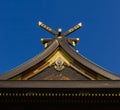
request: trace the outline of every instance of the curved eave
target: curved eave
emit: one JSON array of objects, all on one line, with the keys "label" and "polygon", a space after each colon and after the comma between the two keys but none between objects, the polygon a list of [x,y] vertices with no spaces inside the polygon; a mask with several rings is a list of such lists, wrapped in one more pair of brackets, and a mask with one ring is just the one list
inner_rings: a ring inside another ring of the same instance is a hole
[{"label": "curved eave", "polygon": [[96,73],[105,77],[111,80],[120,80],[120,77],[104,69],[92,62],[87,59],[81,55],[79,54],[71,48],[65,40],[61,42],[60,41],[60,45],[67,53],[68,54],[76,61],[80,64],[81,64],[90,70],[91,70]]},{"label": "curved eave", "polygon": [[70,47],[66,39],[61,39],[63,40],[59,41],[56,39],[47,49],[38,55],[28,61],[12,70],[0,76],[0,80],[7,80],[13,77],[18,75],[23,72],[24,72],[29,69],[33,67],[43,61],[55,51],[59,46],[73,59],[77,62],[78,62],[78,66],[83,65],[83,66],[91,71],[92,71],[102,76],[103,76],[108,79],[113,80],[120,80],[120,77],[104,69],[92,62],[87,59],[81,55],[79,54],[74,50]]},{"label": "curved eave", "polygon": [[47,49],[33,58],[23,64],[8,72],[0,76],[0,80],[7,80],[17,75],[18,75],[23,72],[29,69],[35,65],[36,65],[41,62],[45,59],[50,55],[58,48],[59,44],[57,40],[55,40]]}]

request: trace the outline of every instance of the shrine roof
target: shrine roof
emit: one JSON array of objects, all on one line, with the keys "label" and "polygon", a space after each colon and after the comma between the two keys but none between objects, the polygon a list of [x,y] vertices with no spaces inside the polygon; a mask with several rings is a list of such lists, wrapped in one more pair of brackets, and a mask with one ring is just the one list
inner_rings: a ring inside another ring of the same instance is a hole
[{"label": "shrine roof", "polygon": [[[49,57],[54,55],[53,53],[59,49],[61,49],[63,53],[67,54],[68,57],[72,59],[71,66],[71,67],[75,68],[78,72],[80,72],[79,68],[81,68],[88,72],[89,73],[99,76],[98,75],[103,77],[109,80],[120,80],[120,77],[103,68],[89,60],[79,53],[74,50],[71,46],[75,46],[78,42],[79,39],[77,38],[67,38],[66,36],[78,29],[81,28],[82,24],[80,23],[67,31],[68,32],[62,33],[64,34],[60,33],[63,31],[60,29],[58,29],[58,32],[55,31],[49,27],[48,27],[41,22],[39,22],[39,26],[40,26],[54,35],[55,35],[55,38],[45,38],[47,39],[42,38],[41,40],[44,45],[46,49],[44,51],[33,58],[29,60],[21,65],[6,73],[0,76],[0,80],[8,80],[14,77],[15,76],[20,75],[22,73],[26,72],[28,70],[33,70],[33,69],[38,67],[38,65],[45,61]],[[85,72],[86,77],[88,77],[87,73]],[[90,75],[89,77],[92,79]],[[73,66],[76,65],[76,67]]]}]

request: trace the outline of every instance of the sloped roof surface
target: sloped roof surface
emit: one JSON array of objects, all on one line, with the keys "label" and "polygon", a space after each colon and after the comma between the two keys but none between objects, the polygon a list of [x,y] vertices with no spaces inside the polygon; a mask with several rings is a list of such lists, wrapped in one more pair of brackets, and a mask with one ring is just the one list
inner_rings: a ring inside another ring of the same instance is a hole
[{"label": "sloped roof surface", "polygon": [[[74,63],[70,66],[77,70],[76,71],[81,73],[80,70],[80,68],[82,68],[84,72],[85,69],[85,77],[87,77],[93,74],[94,77],[97,76],[101,76],[105,78],[105,79],[112,80],[120,80],[120,77],[108,71],[92,62],[83,56],[79,53],[78,53],[73,49],[72,49],[70,45],[75,46],[75,45],[78,41],[78,39],[74,38],[66,38],[66,36],[78,29],[83,25],[80,23],[72,28],[70,29],[66,32],[62,34],[61,33],[61,29],[58,30],[58,32],[55,31],[40,22],[39,21],[39,26],[40,26],[46,30],[50,32],[54,35],[55,35],[55,38],[51,39],[42,39],[42,43],[45,45],[46,49],[41,53],[36,56],[23,64],[8,72],[0,76],[0,80],[8,80],[12,78],[21,74],[25,74],[28,70],[30,71],[37,68],[40,64],[41,63],[45,61],[49,56],[53,55],[54,52],[57,51],[58,48],[61,48],[67,55],[68,56],[74,61],[69,63]],[[75,67],[73,66],[76,65]],[[70,72],[69,70],[68,72]],[[82,75],[84,75],[83,73]],[[92,78],[94,79],[96,78]],[[91,74],[88,74],[89,73]]]}]

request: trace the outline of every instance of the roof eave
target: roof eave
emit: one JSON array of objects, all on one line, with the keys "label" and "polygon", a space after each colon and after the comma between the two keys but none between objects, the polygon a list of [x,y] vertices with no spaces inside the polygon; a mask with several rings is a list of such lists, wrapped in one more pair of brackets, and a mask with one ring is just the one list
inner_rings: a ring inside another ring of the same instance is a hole
[{"label": "roof eave", "polygon": [[60,46],[65,50],[63,51],[67,52],[67,54],[68,54],[75,60],[79,63],[83,65],[89,69],[99,74],[100,75],[101,75],[111,80],[120,80],[120,77],[104,69],[92,62],[81,55],[79,54],[69,46],[67,42],[65,40],[61,42],[60,41]]},{"label": "roof eave", "polygon": [[59,81],[61,80],[53,81],[46,81],[42,80],[40,81],[36,80],[38,81],[32,80],[33,81],[29,80],[24,81],[22,80],[23,81],[19,80],[3,80],[1,81],[0,82],[0,88],[13,88],[11,89],[16,88],[89,88],[87,89],[93,88],[91,89],[96,88],[120,88],[120,80],[115,80],[113,81],[109,80],[97,81],[99,80],[89,81],[91,80],[85,81],[76,81],[78,80],[74,81],[73,80],[71,81]]},{"label": "roof eave", "polygon": [[0,76],[0,80],[7,80],[17,75],[18,75],[23,72],[37,64],[45,59],[50,55],[58,48],[59,44],[57,40],[55,40],[52,44],[41,53],[39,54],[33,58],[29,60],[23,64],[6,73]]}]

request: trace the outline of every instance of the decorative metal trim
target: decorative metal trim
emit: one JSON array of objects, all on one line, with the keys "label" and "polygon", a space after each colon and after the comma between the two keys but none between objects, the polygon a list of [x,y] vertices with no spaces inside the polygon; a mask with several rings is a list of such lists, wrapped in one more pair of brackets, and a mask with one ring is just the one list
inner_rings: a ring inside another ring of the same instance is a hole
[{"label": "decorative metal trim", "polygon": [[57,71],[61,71],[65,68],[64,63],[64,62],[60,57],[56,59],[54,67]]}]

